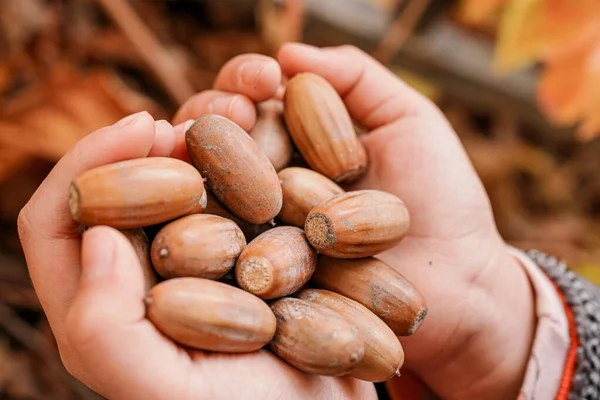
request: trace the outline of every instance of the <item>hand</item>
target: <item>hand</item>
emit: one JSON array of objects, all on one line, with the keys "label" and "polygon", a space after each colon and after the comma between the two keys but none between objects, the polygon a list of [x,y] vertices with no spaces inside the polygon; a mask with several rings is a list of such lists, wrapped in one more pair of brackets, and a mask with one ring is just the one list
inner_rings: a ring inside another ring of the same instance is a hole
[{"label": "hand", "polygon": [[[409,369],[445,399],[503,399],[516,397],[529,351],[533,327],[532,296],[524,273],[507,252],[494,224],[488,200],[453,131],[436,108],[364,54],[349,47],[319,50],[301,45],[284,46],[278,60],[285,75],[308,70],[328,78],[344,98],[353,117],[372,132],[363,138],[371,161],[369,173],[357,187],[377,188],[396,194],[405,201],[412,215],[411,232],[399,247],[381,256],[420,287],[429,302],[430,314],[414,337],[402,339]],[[80,243],[78,227],[71,220],[67,209],[68,185],[72,177],[83,170],[122,159],[169,154],[186,159],[182,125],[161,135],[146,113],[127,124],[122,123],[89,135],[61,160],[19,216],[19,229],[34,285],[58,341],[61,357],[70,372],[99,393],[111,399],[269,398],[340,398],[375,399],[373,385],[347,378],[327,378],[300,373],[266,351],[243,355],[210,354],[182,349],[163,337],[144,317],[142,274],[132,249],[121,234],[107,227],[88,229]],[[276,62],[263,56],[247,55],[235,58],[225,65],[215,83],[215,90],[200,93],[183,106],[174,121],[182,123],[209,111],[228,116],[248,131],[256,121],[254,103],[273,97],[280,87],[281,71]]]},{"label": "hand", "polygon": [[[133,158],[170,155],[186,159],[184,139],[185,123],[174,127],[164,121],[157,127],[149,114],[141,113],[91,134],[77,144],[55,167],[19,215],[19,232],[33,283],[57,341],[62,361],[70,373],[106,398],[118,400],[153,399],[177,400],[216,399],[377,399],[373,384],[346,378],[330,378],[302,373],[287,364],[267,350],[241,355],[213,354],[185,349],[164,337],[145,317],[142,269],[130,244],[120,232],[107,227],[95,227],[86,231],[81,240],[81,229],[70,217],[68,206],[69,183],[78,173],[97,166]],[[255,112],[253,102],[273,96],[281,83],[281,72],[275,60],[260,56],[245,56],[233,60],[225,66],[215,84],[215,90],[198,94],[183,107],[179,115],[189,115],[184,119],[210,111],[229,116],[248,129],[254,124]]]}]

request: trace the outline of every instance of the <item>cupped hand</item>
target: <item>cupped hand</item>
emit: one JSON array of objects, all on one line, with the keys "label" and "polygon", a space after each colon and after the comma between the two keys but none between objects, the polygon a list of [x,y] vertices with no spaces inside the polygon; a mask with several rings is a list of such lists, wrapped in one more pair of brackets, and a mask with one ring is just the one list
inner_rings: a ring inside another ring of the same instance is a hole
[{"label": "cupped hand", "polygon": [[281,83],[281,71],[274,60],[259,55],[249,55],[234,59],[223,68],[212,90],[195,95],[177,114],[183,123],[174,127],[167,122],[155,123],[148,113],[135,114],[114,125],[90,134],[61,159],[21,212],[18,221],[19,232],[33,283],[58,344],[61,358],[69,372],[98,393],[111,400],[158,399],[163,400],[212,399],[377,399],[373,384],[348,378],[332,378],[306,374],[296,370],[265,349],[249,354],[218,354],[184,349],[163,336],[145,317],[143,276],[141,267],[132,246],[120,232],[107,227],[93,227],[81,235],[81,228],[70,217],[68,206],[69,183],[77,174],[87,169],[123,160],[151,156],[171,156],[187,159],[183,137],[187,119],[209,111],[228,116],[248,130],[255,122],[254,102],[273,97]]},{"label": "cupped hand", "polygon": [[[89,135],[64,157],[36,192],[19,217],[19,231],[33,282],[57,340],[62,360],[73,375],[109,399],[298,399],[377,398],[372,384],[348,378],[331,378],[305,374],[293,369],[266,350],[244,355],[210,354],[181,348],[160,334],[144,316],[142,271],[130,245],[119,232],[102,226],[87,230],[81,240],[80,229],[70,218],[67,203],[69,181],[78,173],[95,166],[132,158],[169,155],[188,161],[184,138],[186,122],[210,111],[232,119],[246,130],[251,130],[256,118],[255,103],[274,97],[281,89],[281,76],[310,71],[327,78],[341,95],[354,119],[370,131],[363,139],[370,159],[369,172],[355,187],[381,189],[399,196],[411,211],[411,227],[408,235],[399,246],[380,257],[406,276],[425,294],[430,312],[415,336],[401,339],[406,353],[406,368],[444,399],[514,399],[521,383],[530,348],[534,322],[532,297],[526,276],[509,254],[496,230],[488,199],[456,136],[437,108],[359,50],[349,47],[321,49],[295,44],[283,46],[277,61],[261,55],[245,55],[234,58],[223,67],[212,89],[194,96],[176,113],[175,128],[164,122],[156,127],[150,115],[143,113]],[[403,386],[389,385],[392,390],[402,393]]]}]

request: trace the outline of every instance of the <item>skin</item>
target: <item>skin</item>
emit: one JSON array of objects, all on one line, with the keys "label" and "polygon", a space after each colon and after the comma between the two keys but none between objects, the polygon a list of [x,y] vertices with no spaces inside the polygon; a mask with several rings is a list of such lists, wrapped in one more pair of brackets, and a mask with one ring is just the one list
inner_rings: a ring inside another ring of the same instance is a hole
[{"label": "skin", "polygon": [[[353,118],[371,132],[363,137],[371,165],[365,178],[349,189],[366,188],[385,190],[403,199],[411,213],[411,226],[406,238],[396,247],[380,257],[410,279],[421,290],[429,304],[429,316],[414,336],[401,339],[407,357],[402,376],[414,376],[442,399],[516,399],[529,356],[535,324],[533,294],[523,269],[510,255],[496,228],[489,200],[454,131],[437,108],[365,54],[352,47],[318,49],[300,44],[287,44],[281,49],[277,61],[261,55],[241,55],[226,63],[211,89],[193,96],[174,117],[175,129],[162,122],[160,132],[147,112],[92,133],[75,146],[56,166],[19,215],[19,231],[33,283],[58,342],[61,358],[71,374],[109,399],[252,399],[256,398],[315,399],[377,399],[373,385],[350,378],[330,378],[300,373],[266,351],[243,355],[208,354],[184,349],[163,337],[144,316],[144,280],[133,248],[120,233],[108,227],[94,227],[81,236],[81,229],[70,219],[67,203],[69,182],[78,172],[103,164],[139,157],[166,155],[187,159],[183,136],[187,121],[210,111],[232,119],[247,131],[255,124],[255,103],[281,95],[281,77],[309,70],[328,79],[343,98]],[[411,380],[410,384],[389,386],[396,398],[425,398],[420,387]],[[236,385],[228,384],[235,375]]]}]

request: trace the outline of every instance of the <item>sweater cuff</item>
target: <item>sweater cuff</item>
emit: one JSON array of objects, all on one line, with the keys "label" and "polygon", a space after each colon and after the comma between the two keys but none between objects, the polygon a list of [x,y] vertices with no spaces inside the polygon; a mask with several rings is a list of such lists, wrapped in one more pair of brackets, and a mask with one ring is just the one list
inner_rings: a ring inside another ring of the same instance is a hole
[{"label": "sweater cuff", "polygon": [[509,246],[510,253],[520,262],[527,274],[535,293],[537,323],[534,341],[519,399],[520,400],[549,399],[556,399],[559,392],[571,343],[569,325],[563,302],[553,283],[533,260],[524,253]]}]

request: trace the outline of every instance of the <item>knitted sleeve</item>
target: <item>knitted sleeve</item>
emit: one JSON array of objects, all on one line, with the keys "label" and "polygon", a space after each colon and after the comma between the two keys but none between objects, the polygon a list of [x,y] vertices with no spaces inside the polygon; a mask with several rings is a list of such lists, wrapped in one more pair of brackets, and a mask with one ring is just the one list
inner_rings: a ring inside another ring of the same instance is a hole
[{"label": "knitted sleeve", "polygon": [[600,288],[568,269],[566,264],[551,256],[536,250],[530,250],[525,252],[543,271],[555,285],[561,296],[570,325],[571,347],[564,370],[557,400],[600,400]]}]

